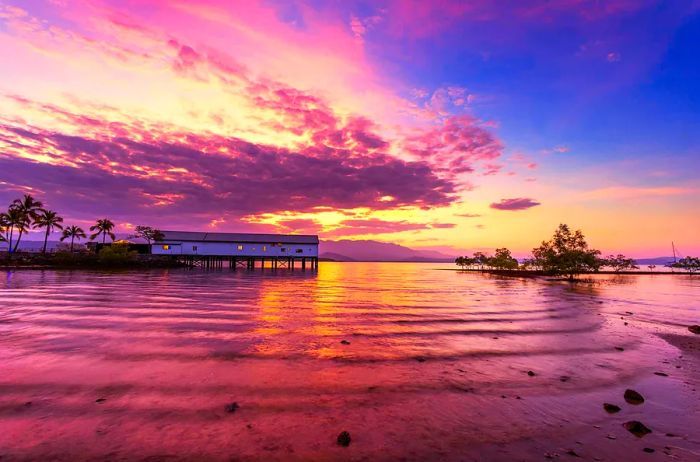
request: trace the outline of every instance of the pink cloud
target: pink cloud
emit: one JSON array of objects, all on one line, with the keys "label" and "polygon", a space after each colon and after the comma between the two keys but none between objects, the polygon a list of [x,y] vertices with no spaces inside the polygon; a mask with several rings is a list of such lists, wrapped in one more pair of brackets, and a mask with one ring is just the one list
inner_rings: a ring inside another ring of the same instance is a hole
[{"label": "pink cloud", "polygon": [[[451,179],[459,175],[473,172],[477,163],[492,161],[501,156],[503,145],[491,133],[480,126],[478,120],[471,116],[464,115],[449,117],[435,126],[408,137],[403,144],[404,150],[415,157],[429,161],[436,171]],[[499,170],[493,164],[488,164],[485,169],[495,171]]]},{"label": "pink cloud", "polygon": [[511,198],[507,199],[502,199],[498,202],[490,204],[490,208],[499,210],[514,211],[524,210],[540,205],[540,203],[532,199],[528,198]]},{"label": "pink cloud", "polygon": [[621,58],[620,53],[616,52],[609,52],[606,57],[606,60],[609,62],[616,62],[620,61]]},{"label": "pink cloud", "polygon": [[562,145],[558,145],[551,148],[540,151],[544,154],[560,154],[570,152],[570,148],[568,146]]},{"label": "pink cloud", "polygon": [[[381,152],[385,142],[371,132],[371,123],[362,119],[351,119],[348,126],[340,131],[349,134],[340,146],[318,146],[314,143],[296,150],[246,141],[240,138],[204,133],[183,132],[166,124],[144,126],[136,119],[118,122],[78,115],[54,105],[44,105],[24,99],[24,105],[48,111],[76,128],[69,133],[44,129],[32,125],[0,124],[0,141],[6,148],[0,158],[0,168],[6,178],[23,178],[39,190],[46,192],[54,203],[80,214],[95,214],[109,208],[118,217],[153,215],[155,209],[160,220],[225,213],[233,217],[259,213],[290,210],[311,211],[320,206],[336,209],[367,207],[374,209],[410,206],[431,207],[447,205],[453,201],[454,184],[436,176],[424,161],[403,161]],[[1,194],[5,201],[12,199],[12,191]],[[321,124],[314,128],[323,133],[327,128]]]}]

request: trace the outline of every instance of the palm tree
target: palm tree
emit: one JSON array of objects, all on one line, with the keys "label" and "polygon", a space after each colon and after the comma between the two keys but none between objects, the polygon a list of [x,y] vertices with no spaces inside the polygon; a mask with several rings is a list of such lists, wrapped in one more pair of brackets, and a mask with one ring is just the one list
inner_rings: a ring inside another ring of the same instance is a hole
[{"label": "palm tree", "polygon": [[12,252],[16,252],[22,237],[25,232],[27,232],[32,221],[35,220],[42,207],[42,202],[35,200],[30,194],[25,194],[22,199],[16,199],[11,205],[8,214],[14,210],[20,215],[20,216],[15,219],[14,228],[18,229],[18,235]]},{"label": "palm tree", "polygon": [[46,228],[42,254],[46,254],[47,241],[50,233],[55,229],[63,230],[62,221],[63,223],[63,218],[57,215],[57,212],[49,210],[42,209],[41,213],[35,217],[33,226],[35,229]]},{"label": "palm tree", "polygon": [[93,240],[100,235],[102,235],[102,242],[104,245],[107,234],[114,241],[116,236],[112,231],[115,226],[113,222],[106,218],[97,220],[96,224],[90,227],[90,231],[94,231],[94,233],[90,235],[90,239]]},{"label": "palm tree", "polygon": [[9,227],[8,240],[8,250],[10,254],[15,252],[19,243],[19,237],[17,241],[13,247],[14,232],[18,230],[20,236],[29,229],[30,219],[20,208],[10,207],[6,213],[4,214],[5,226]]},{"label": "palm tree", "polygon": [[70,250],[71,254],[73,251],[74,241],[77,237],[78,241],[82,238],[87,238],[84,230],[77,226],[73,225],[63,229],[62,236],[59,241],[63,241],[69,238],[71,239]]}]

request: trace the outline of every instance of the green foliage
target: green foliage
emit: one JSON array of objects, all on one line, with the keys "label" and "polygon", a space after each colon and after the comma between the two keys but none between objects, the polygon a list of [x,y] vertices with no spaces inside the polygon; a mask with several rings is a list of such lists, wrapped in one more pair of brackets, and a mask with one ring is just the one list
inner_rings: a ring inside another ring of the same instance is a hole
[{"label": "green foliage", "polygon": [[604,260],[604,264],[611,267],[615,272],[618,272],[630,270],[639,269],[635,260],[630,258],[628,258],[621,254],[616,255],[610,255]]},{"label": "green foliage", "polygon": [[477,266],[483,271],[484,267],[501,270],[514,270],[519,268],[518,261],[512,257],[510,250],[504,248],[496,249],[496,255],[492,257],[482,252],[475,252],[473,257],[467,257],[461,256],[456,259],[454,263],[462,268]]},{"label": "green foliage", "polygon": [[489,265],[489,262],[490,258],[488,255],[481,252],[475,252],[473,255],[473,260],[475,265],[478,265],[482,271],[484,267]]},{"label": "green foliage", "polygon": [[477,263],[475,259],[473,258],[461,256],[455,260],[455,264],[463,269],[467,267],[471,267]]},{"label": "green foliage", "polygon": [[159,230],[155,228],[147,226],[140,226],[136,226],[135,231],[134,237],[138,237],[147,240],[149,245],[154,241],[159,241],[164,239],[164,234]]},{"label": "green foliage", "polygon": [[606,261],[600,258],[600,251],[589,248],[584,236],[580,230],[572,232],[567,225],[561,223],[550,241],[543,241],[541,245],[533,250],[534,263],[543,270],[551,273],[565,275],[572,279],[579,274],[589,272],[597,272]]},{"label": "green foliage", "polygon": [[522,264],[522,268],[528,270],[541,270],[540,263],[536,258],[528,258],[530,259],[525,259]]},{"label": "green foliage", "polygon": [[488,259],[488,265],[496,269],[503,270],[511,270],[518,269],[519,264],[517,260],[513,258],[509,249],[505,248],[497,248],[496,251],[495,256]]},{"label": "green foliage", "polygon": [[77,255],[71,252],[67,251],[59,251],[52,254],[51,257],[54,264],[58,266],[76,266],[85,263],[86,256],[82,255]]},{"label": "green foliage", "polygon": [[98,262],[105,265],[112,266],[117,266],[124,265],[133,261],[138,256],[138,252],[129,250],[128,244],[111,244],[113,245],[106,246],[101,249],[98,254]]},{"label": "green foliage", "polygon": [[692,274],[696,272],[700,271],[700,258],[696,257],[692,257],[688,256],[689,257],[682,258],[677,262],[670,265],[671,267],[676,268],[683,269],[687,271]]}]

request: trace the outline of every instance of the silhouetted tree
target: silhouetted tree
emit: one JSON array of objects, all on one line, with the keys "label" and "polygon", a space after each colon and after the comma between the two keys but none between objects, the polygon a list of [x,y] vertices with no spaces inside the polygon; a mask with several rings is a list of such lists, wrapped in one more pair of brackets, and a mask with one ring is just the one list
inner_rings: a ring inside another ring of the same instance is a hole
[{"label": "silhouetted tree", "polygon": [[651,264],[647,266],[649,270],[653,272],[656,267],[656,265],[652,264]]},{"label": "silhouetted tree", "polygon": [[628,258],[621,254],[616,255],[610,255],[604,260],[604,264],[611,267],[615,272],[620,272],[626,270],[639,269],[634,259]]},{"label": "silhouetted tree", "polygon": [[474,260],[475,264],[479,266],[483,272],[484,266],[488,266],[490,257],[482,252],[475,252],[473,255]]},{"label": "silhouetted tree", "polygon": [[14,200],[9,209],[7,214],[11,216],[12,224],[12,229],[18,231],[17,239],[11,252],[16,252],[19,246],[22,236],[28,231],[31,224],[38,214],[43,204],[39,201],[35,200],[32,196],[27,194],[21,199]]},{"label": "silhouetted tree", "polygon": [[692,274],[700,270],[700,258],[696,257],[692,257],[688,256],[689,257],[682,258],[677,262],[670,265],[671,267],[683,269],[687,271]]},{"label": "silhouetted tree", "polygon": [[139,237],[147,240],[149,247],[153,241],[159,241],[164,239],[164,234],[159,230],[155,228],[147,226],[136,226],[135,231],[134,237]]},{"label": "silhouetted tree", "polygon": [[84,230],[78,226],[72,225],[73,226],[66,227],[63,231],[60,240],[63,241],[69,238],[71,239],[70,248],[70,252],[73,252],[74,243],[75,239],[79,240],[82,238],[86,238],[86,234]]},{"label": "silhouetted tree", "polygon": [[524,259],[522,265],[523,269],[534,270],[541,270],[540,262],[535,258],[533,257],[534,258]]},{"label": "silhouetted tree", "polygon": [[572,232],[567,225],[561,223],[550,241],[543,241],[541,245],[532,251],[534,259],[543,270],[552,273],[566,275],[572,281],[576,275],[586,272],[598,271],[605,261],[599,258],[600,251],[589,248],[584,236],[580,230]]},{"label": "silhouetted tree", "polygon": [[49,234],[55,229],[63,230],[63,226],[60,224],[64,221],[62,217],[58,216],[57,212],[49,210],[42,209],[40,213],[35,218],[33,227],[36,229],[46,228],[42,252],[45,255]]},{"label": "silhouetted tree", "polygon": [[506,248],[498,248],[495,252],[495,256],[489,259],[490,266],[494,267],[494,268],[503,270],[510,269],[510,270],[519,268],[518,261],[512,257],[510,250]]},{"label": "silhouetted tree", "polygon": [[98,236],[102,235],[102,242],[104,245],[107,236],[109,236],[114,242],[116,235],[112,232],[115,226],[111,220],[106,218],[97,220],[96,224],[88,228],[95,233],[90,235],[90,240],[95,240]]},{"label": "silhouetted tree", "polygon": [[463,256],[459,256],[455,261],[456,265],[460,266],[463,270],[466,267],[470,267],[474,265],[476,261],[474,258],[467,257]]}]

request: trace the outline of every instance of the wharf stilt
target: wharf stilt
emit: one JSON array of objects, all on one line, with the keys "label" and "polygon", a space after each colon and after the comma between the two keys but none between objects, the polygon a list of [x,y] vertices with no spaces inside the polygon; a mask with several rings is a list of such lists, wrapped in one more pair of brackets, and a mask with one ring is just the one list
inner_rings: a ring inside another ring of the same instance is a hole
[{"label": "wharf stilt", "polygon": [[252,270],[256,268],[265,269],[292,269],[299,268],[303,270],[309,269],[314,270],[318,269],[318,257],[238,257],[207,255],[187,255],[185,256],[173,256],[174,259],[185,266],[192,268],[198,268],[210,270],[215,269],[225,269],[235,270],[241,268]]}]

